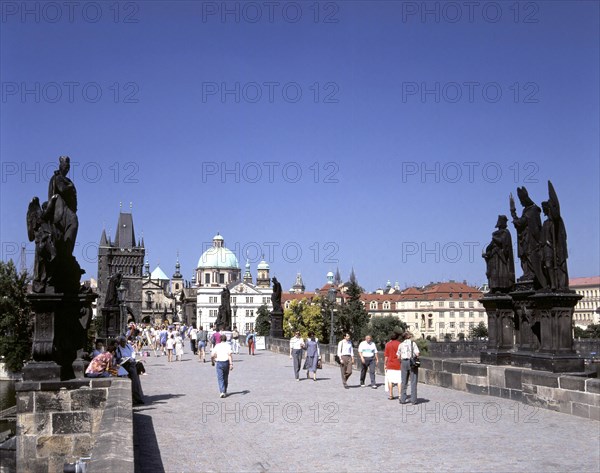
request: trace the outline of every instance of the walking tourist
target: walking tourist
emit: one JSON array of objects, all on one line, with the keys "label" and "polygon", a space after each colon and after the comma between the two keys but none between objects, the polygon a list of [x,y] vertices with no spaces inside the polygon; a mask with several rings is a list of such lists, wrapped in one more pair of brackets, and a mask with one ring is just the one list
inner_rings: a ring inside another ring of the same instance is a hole
[{"label": "walking tourist", "polygon": [[183,353],[183,339],[180,333],[176,333],[175,338],[175,360],[177,361],[181,361]]},{"label": "walking tourist", "polygon": [[386,391],[388,391],[388,399],[393,400],[393,385],[396,384],[398,388],[398,394],[400,398],[401,370],[401,365],[397,354],[400,343],[399,339],[399,334],[393,331],[390,336],[390,341],[386,344],[384,352],[385,387]]},{"label": "walking tourist", "polygon": [[197,353],[197,330],[193,324],[189,329],[188,334],[190,341],[190,348],[193,354],[196,355]]},{"label": "walking tourist", "polygon": [[317,366],[321,357],[320,352],[319,342],[315,335],[312,331],[308,333],[308,337],[305,344],[307,354],[304,367],[307,371],[307,378],[309,378],[311,373],[314,381],[316,381]]},{"label": "walking tourist", "polygon": [[375,373],[375,368],[379,361],[378,356],[377,348],[370,335],[366,335],[365,340],[359,344],[358,350],[362,365],[360,377],[360,382],[362,387],[366,387],[365,383],[367,370],[369,371],[371,386],[372,388],[376,388]]},{"label": "walking tourist", "polygon": [[351,337],[349,333],[345,333],[344,337],[345,338],[338,343],[337,354],[341,361],[340,370],[341,368],[341,375],[344,388],[347,389],[349,388],[347,382],[352,373],[352,368],[354,363],[353,348],[351,340]]},{"label": "walking tourist", "polygon": [[216,363],[216,367],[217,379],[221,398],[226,397],[227,393],[229,373],[233,368],[232,350],[230,344],[227,342],[226,337],[222,337],[220,343],[214,346],[212,351],[211,358],[213,365]]},{"label": "walking tourist", "polygon": [[236,326],[234,324],[232,334],[232,350],[234,354],[239,354],[239,333]]},{"label": "walking tourist", "polygon": [[246,342],[248,347],[249,355],[254,355],[255,353],[255,334],[252,330],[247,334],[246,338]]},{"label": "walking tourist", "polygon": [[200,361],[201,358],[205,363],[206,361],[205,356],[205,352],[207,347],[208,333],[204,330],[202,326],[200,326],[197,333],[197,353]]},{"label": "walking tourist", "polygon": [[300,382],[299,375],[303,354],[303,350],[305,346],[303,339],[300,336],[300,332],[296,331],[294,335],[290,340],[290,348],[289,355],[290,359],[293,359],[293,367],[296,380]]},{"label": "walking tourist", "polygon": [[171,333],[168,338],[166,344],[166,348],[167,352],[168,362],[172,362],[174,347],[175,349],[175,334]]},{"label": "walking tourist", "polygon": [[412,341],[412,334],[408,331],[403,334],[403,340],[399,347],[397,354],[401,361],[401,369],[402,373],[401,378],[401,382],[400,403],[403,404],[406,402],[406,390],[408,381],[410,375],[411,391],[411,404],[417,404],[418,367],[411,367],[411,358],[420,356],[418,347],[414,341]]}]

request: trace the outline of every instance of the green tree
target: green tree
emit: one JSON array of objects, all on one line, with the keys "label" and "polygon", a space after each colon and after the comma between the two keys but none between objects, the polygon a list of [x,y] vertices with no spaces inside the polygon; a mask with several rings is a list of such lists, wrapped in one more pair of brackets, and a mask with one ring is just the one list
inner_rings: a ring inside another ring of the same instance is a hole
[{"label": "green tree", "polygon": [[596,339],[600,338],[600,324],[589,324],[585,330],[579,327],[575,326],[574,330],[574,334],[575,338],[589,338]]},{"label": "green tree", "polygon": [[19,274],[12,260],[7,263],[0,261],[0,356],[4,357],[8,369],[12,371],[20,371],[24,364],[31,357],[33,322],[30,311],[30,306],[26,297],[28,277],[26,273]]},{"label": "green tree", "polygon": [[270,320],[270,316],[268,308],[266,305],[263,305],[258,308],[257,312],[257,316],[255,326],[256,333],[260,336],[265,336],[269,335],[270,331],[271,324]]},{"label": "green tree", "polygon": [[366,334],[370,334],[379,349],[382,350],[385,348],[385,344],[390,340],[390,335],[392,332],[403,333],[407,327],[406,323],[400,320],[396,316],[388,315],[390,316],[376,317],[372,317],[367,325]]},{"label": "green tree", "polygon": [[300,331],[302,337],[306,338],[309,332],[314,332],[316,338],[323,341],[323,318],[321,309],[321,305],[318,301],[310,302],[306,299],[302,299],[301,301],[293,300],[288,308],[284,310],[284,336],[291,337],[296,330]]},{"label": "green tree", "polygon": [[366,334],[367,326],[369,322],[369,315],[360,299],[363,290],[358,283],[353,269],[350,275],[348,288],[347,292],[348,298],[347,302],[340,308],[337,323],[337,339],[340,340],[346,332],[350,333],[354,341],[359,341],[363,339]]},{"label": "green tree", "polygon": [[470,330],[469,337],[472,339],[487,337],[488,337],[488,329],[484,322],[480,322],[477,326],[472,327]]}]

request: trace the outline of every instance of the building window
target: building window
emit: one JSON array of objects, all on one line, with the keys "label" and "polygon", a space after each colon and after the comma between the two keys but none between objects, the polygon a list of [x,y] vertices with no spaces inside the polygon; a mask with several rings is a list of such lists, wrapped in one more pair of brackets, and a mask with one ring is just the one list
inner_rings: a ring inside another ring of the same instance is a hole
[{"label": "building window", "polygon": [[375,301],[371,301],[370,305],[370,309],[375,310],[377,309],[377,302]]},{"label": "building window", "polygon": [[465,311],[460,311],[459,313],[459,317],[462,318],[464,318],[465,313],[463,312]]},{"label": "building window", "polygon": [[453,329],[455,328],[455,322],[450,322],[450,328]]},{"label": "building window", "polygon": [[465,327],[465,322],[460,322],[459,325],[460,329],[464,329]]},{"label": "building window", "polygon": [[469,311],[469,318],[474,318],[474,313],[473,311]]},{"label": "building window", "polygon": [[268,304],[269,300],[268,297],[263,297],[262,300],[263,304],[266,304],[264,305]]},{"label": "building window", "polygon": [[468,303],[468,307],[470,308],[474,308],[474,303],[473,301],[469,301]]},{"label": "building window", "polygon": [[450,311],[450,318],[454,318],[455,317],[455,313],[454,311]]},{"label": "building window", "polygon": [[444,303],[443,301],[439,301],[438,303],[438,307],[442,307],[442,308],[444,307]]},{"label": "building window", "polygon": [[209,296],[209,303],[214,304],[214,303],[218,303],[218,297],[216,296]]},{"label": "building window", "polygon": [[219,282],[220,284],[224,284],[225,282],[225,274],[221,273],[219,275]]},{"label": "building window", "polygon": [[246,303],[253,303],[253,297],[246,297]]},{"label": "building window", "polygon": [[452,308],[456,307],[455,306],[455,302],[454,301],[450,301],[449,303],[449,307]]},{"label": "building window", "polygon": [[389,310],[390,308],[390,302],[388,301],[384,301],[383,305],[383,309],[385,310]]},{"label": "building window", "polygon": [[237,303],[237,299],[234,295],[232,298],[231,296],[231,304],[235,304]]},{"label": "building window", "polygon": [[254,331],[254,323],[246,323],[245,328],[246,328],[246,332]]},{"label": "building window", "polygon": [[459,307],[462,308],[464,308],[464,301],[460,301],[459,303]]},{"label": "building window", "polygon": [[205,284],[210,284],[211,280],[210,273],[207,273],[203,276],[205,276]]},{"label": "building window", "polygon": [[440,322],[439,324],[439,328],[442,329],[446,328],[445,327],[445,323],[444,322]]}]

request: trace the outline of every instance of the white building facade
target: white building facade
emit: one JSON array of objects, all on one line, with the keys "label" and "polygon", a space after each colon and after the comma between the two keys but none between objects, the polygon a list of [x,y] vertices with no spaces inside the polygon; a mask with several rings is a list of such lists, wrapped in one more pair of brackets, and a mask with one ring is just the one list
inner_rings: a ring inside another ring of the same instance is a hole
[{"label": "white building facade", "polygon": [[246,263],[244,275],[241,279],[241,271],[238,260],[234,253],[226,247],[223,237],[218,234],[213,238],[213,246],[204,252],[199,259],[195,275],[195,286],[197,293],[196,307],[197,311],[197,326],[201,326],[205,329],[214,329],[221,301],[221,292],[226,286],[229,290],[231,296],[230,303],[232,314],[232,322],[242,334],[254,330],[258,309],[265,304],[270,312],[272,308],[271,299],[272,290],[270,286],[270,267],[264,260],[259,263],[257,269],[257,279],[255,285],[250,270],[250,263]]}]

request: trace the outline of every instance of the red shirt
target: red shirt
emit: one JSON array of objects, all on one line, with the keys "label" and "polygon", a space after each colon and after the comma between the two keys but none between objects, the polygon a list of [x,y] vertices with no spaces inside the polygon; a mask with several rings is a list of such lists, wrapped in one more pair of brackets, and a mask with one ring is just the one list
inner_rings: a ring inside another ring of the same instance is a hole
[{"label": "red shirt", "polygon": [[384,355],[387,359],[386,368],[390,370],[401,370],[401,366],[400,361],[397,356],[398,346],[399,348],[400,342],[397,340],[390,340],[385,347]]}]

